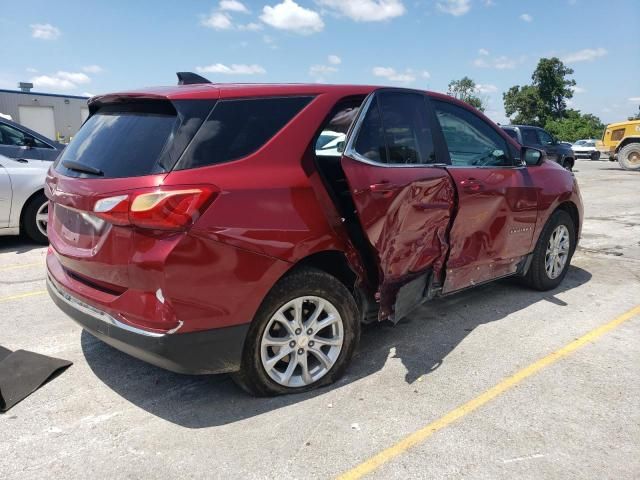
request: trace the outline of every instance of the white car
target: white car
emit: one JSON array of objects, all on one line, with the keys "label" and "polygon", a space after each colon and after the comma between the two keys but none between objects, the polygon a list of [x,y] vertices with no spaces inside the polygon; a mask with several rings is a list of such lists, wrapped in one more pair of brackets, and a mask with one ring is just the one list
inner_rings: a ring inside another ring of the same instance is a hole
[{"label": "white car", "polygon": [[13,159],[0,155],[0,235],[16,235],[24,233],[37,243],[47,244],[48,201],[44,194],[44,184],[47,171],[53,162],[47,160]]},{"label": "white car", "polygon": [[[317,143],[315,153],[319,156],[335,156],[340,157],[344,148],[345,141],[347,136],[343,133],[331,132],[329,133],[335,134],[330,140],[319,147]],[[322,132],[322,135],[328,132]]]},{"label": "white car", "polygon": [[577,158],[589,158],[592,160],[598,160],[600,157],[600,153],[596,147],[596,139],[583,139],[575,142],[571,147],[575,154]]}]

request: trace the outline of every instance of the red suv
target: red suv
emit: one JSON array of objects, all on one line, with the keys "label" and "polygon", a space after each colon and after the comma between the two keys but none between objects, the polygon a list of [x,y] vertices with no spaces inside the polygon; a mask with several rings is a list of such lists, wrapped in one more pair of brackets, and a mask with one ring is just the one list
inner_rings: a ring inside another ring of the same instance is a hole
[{"label": "red suv", "polygon": [[90,117],[48,173],[46,193],[49,199],[48,291],[56,304],[90,333],[125,353],[173,371],[196,374],[231,372],[238,383],[252,394],[265,395],[303,391],[335,381],[344,372],[357,346],[361,323],[385,320],[398,321],[423,302],[499,278],[515,276],[539,290],[554,289],[565,276],[580,233],[583,206],[575,178],[537,150],[521,146],[477,110],[448,96],[424,91],[366,86],[213,84],[189,75],[183,85],[104,95],[90,100]]}]

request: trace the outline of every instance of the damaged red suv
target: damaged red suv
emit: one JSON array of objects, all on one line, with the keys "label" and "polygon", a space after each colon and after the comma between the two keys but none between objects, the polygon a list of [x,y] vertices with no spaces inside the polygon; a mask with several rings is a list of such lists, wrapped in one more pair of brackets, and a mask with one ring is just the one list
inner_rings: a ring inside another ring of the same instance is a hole
[{"label": "damaged red suv", "polygon": [[50,200],[48,233],[51,244],[47,258],[49,293],[57,305],[91,334],[128,354],[172,371],[195,374],[230,372],[241,386],[257,396],[303,391],[335,381],[345,370],[357,346],[361,323],[387,320],[397,322],[423,302],[499,278],[520,277],[536,290],[554,289],[564,278],[579,237],[582,218],[582,200],[574,177],[537,150],[520,146],[476,109],[445,95],[414,90],[365,86],[212,84],[194,74],[181,74],[181,85],[98,96],[90,100],[90,117],[48,173],[46,193]]}]

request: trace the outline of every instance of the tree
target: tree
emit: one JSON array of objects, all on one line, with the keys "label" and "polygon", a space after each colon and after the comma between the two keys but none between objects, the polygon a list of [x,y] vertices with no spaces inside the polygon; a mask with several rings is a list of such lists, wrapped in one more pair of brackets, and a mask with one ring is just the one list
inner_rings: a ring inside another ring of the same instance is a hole
[{"label": "tree", "polygon": [[558,58],[554,57],[549,59],[542,57],[532,75],[532,84],[521,86],[516,85],[503,94],[504,105],[506,114],[510,117],[515,114],[513,121],[517,123],[529,124],[544,126],[549,120],[560,119],[566,116],[566,100],[573,97],[573,88],[576,84],[575,80],[566,78],[573,73],[573,69],[566,67]]},{"label": "tree", "polygon": [[469,77],[466,76],[459,80],[452,80],[449,84],[447,93],[455,98],[470,104],[479,110],[484,112],[486,105],[486,101],[476,94],[478,92],[476,83]]},{"label": "tree", "polygon": [[505,112],[508,117],[515,116],[512,120],[512,123],[542,126],[544,125],[544,117],[540,115],[543,111],[543,104],[537,89],[533,86],[529,85],[520,86],[516,85],[503,94]]},{"label": "tree", "polygon": [[541,58],[532,76],[533,83],[531,84],[537,89],[545,110],[545,116],[549,116],[554,119],[558,119],[565,116],[566,106],[566,99],[573,98],[573,88],[576,84],[575,80],[565,78],[569,75],[573,74],[574,70],[564,65],[556,56],[550,59]]},{"label": "tree", "polygon": [[591,114],[582,114],[576,110],[569,109],[565,112],[566,116],[565,118],[550,120],[544,125],[545,129],[561,140],[573,142],[579,139],[596,138],[601,138],[605,127],[599,118]]}]

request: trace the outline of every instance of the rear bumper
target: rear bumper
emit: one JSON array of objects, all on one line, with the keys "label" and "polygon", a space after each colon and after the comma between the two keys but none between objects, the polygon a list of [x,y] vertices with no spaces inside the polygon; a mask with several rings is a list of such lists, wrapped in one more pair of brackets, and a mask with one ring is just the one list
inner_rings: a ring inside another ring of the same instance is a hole
[{"label": "rear bumper", "polygon": [[135,327],[122,323],[107,313],[89,305],[69,293],[48,275],[47,286],[49,294],[59,308],[91,334],[113,347],[139,359],[165,369],[179,373],[192,374],[207,374],[237,371],[240,367],[242,351],[249,324],[185,333],[160,333]]}]

